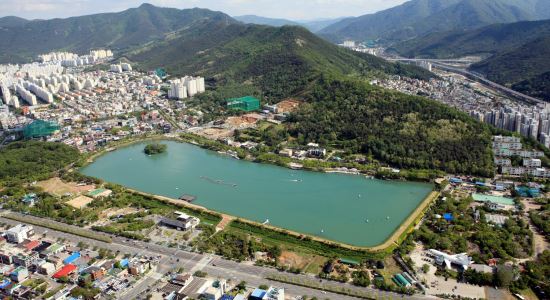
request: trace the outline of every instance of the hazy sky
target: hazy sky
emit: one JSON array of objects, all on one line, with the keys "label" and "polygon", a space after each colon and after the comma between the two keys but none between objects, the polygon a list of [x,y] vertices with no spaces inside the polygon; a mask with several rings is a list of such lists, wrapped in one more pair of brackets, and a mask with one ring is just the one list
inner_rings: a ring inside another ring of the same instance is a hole
[{"label": "hazy sky", "polygon": [[145,2],[159,6],[183,8],[199,7],[222,11],[233,16],[251,14],[269,17],[287,18],[297,20],[323,18],[331,18],[343,16],[355,16],[374,12],[401,4],[407,0],[148,0],[29,0],[0,0],[0,16],[13,15],[30,19],[48,19],[58,17],[62,18],[104,12],[112,12],[121,11],[131,7],[136,7]]}]

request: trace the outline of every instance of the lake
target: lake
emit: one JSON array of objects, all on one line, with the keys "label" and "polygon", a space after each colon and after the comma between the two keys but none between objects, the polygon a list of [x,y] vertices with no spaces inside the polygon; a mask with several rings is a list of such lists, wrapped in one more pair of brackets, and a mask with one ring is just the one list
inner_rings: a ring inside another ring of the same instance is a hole
[{"label": "lake", "polygon": [[352,245],[370,247],[383,243],[432,191],[432,185],[423,183],[388,181],[368,179],[363,176],[300,171],[269,165],[237,160],[190,144],[170,141],[162,141],[168,146],[167,153],[148,157],[142,152],[147,142],[134,144],[105,154],[80,171],[84,174],[145,192],[175,198],[187,193],[198,198],[192,203],[217,211],[259,222],[268,220],[271,225]]}]

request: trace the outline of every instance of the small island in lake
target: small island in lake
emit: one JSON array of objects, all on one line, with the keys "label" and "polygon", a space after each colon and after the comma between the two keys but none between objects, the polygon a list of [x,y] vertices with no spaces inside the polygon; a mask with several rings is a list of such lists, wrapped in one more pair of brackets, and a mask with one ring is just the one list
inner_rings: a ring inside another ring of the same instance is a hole
[{"label": "small island in lake", "polygon": [[167,148],[167,145],[163,144],[156,143],[152,144],[149,144],[145,146],[144,150],[145,154],[149,155],[153,155],[162,153],[166,152]]}]

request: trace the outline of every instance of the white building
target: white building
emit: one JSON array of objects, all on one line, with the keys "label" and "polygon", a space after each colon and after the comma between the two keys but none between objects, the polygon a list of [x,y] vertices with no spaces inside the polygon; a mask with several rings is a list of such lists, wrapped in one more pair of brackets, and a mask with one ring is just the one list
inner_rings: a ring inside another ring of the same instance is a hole
[{"label": "white building", "polygon": [[436,258],[436,263],[443,265],[450,269],[452,264],[462,267],[465,270],[467,270],[469,266],[473,263],[472,258],[465,253],[451,255],[434,249],[431,249],[427,251]]},{"label": "white building", "polygon": [[183,78],[183,81],[187,89],[187,93],[189,97],[192,97],[198,93],[198,90],[197,81],[195,78],[186,76],[186,77]]},{"label": "white building", "polygon": [[110,67],[110,71],[116,73],[122,73],[123,71],[122,66],[118,64],[112,64]]},{"label": "white building", "polygon": [[122,63],[121,66],[122,70],[125,71],[132,71],[132,66],[130,64],[126,63]]},{"label": "white building", "polygon": [[284,300],[285,298],[284,288],[278,288],[270,287],[266,294],[264,298],[266,300]]},{"label": "white building", "polygon": [[502,173],[505,174],[517,176],[523,175],[526,173],[526,169],[523,167],[517,167],[507,166],[503,166],[502,169]]},{"label": "white building", "polygon": [[356,45],[355,41],[350,40],[346,40],[345,42],[344,40],[343,46],[348,48],[352,48],[356,47]]},{"label": "white building", "polygon": [[222,293],[221,289],[217,288],[210,286],[212,287],[208,287],[202,294],[203,298],[207,300],[217,300],[221,298],[222,297]]},{"label": "white building", "polygon": [[6,239],[10,242],[16,243],[20,243],[27,239],[34,234],[34,230],[32,226],[27,225],[23,224],[19,224],[14,227],[10,228],[6,233]]},{"label": "white building", "polygon": [[168,97],[171,99],[182,99],[187,98],[187,88],[184,83],[179,80],[175,80],[170,82],[170,89],[168,92]]},{"label": "white building", "polygon": [[523,166],[529,168],[537,168],[541,167],[542,164],[540,159],[526,158],[527,159],[523,159]]},{"label": "white building", "polygon": [[112,51],[107,49],[100,49],[96,50],[91,50],[89,55],[95,59],[102,59],[110,57],[114,56],[113,55]]},{"label": "white building", "polygon": [[2,84],[0,87],[2,93],[3,101],[6,105],[9,105],[11,101],[11,93],[8,87],[7,86]]},{"label": "white building", "polygon": [[16,91],[22,99],[30,105],[33,106],[37,105],[37,101],[36,96],[26,89],[25,88],[25,87],[19,84],[17,84],[16,87]]},{"label": "white building", "polygon": [[196,218],[197,217],[190,216],[184,213],[178,212],[175,213],[178,215],[177,219],[185,224],[185,230],[194,229],[200,223],[200,219]]},{"label": "white building", "polygon": [[494,159],[495,165],[500,166],[511,166],[511,159],[507,158],[495,157]]}]

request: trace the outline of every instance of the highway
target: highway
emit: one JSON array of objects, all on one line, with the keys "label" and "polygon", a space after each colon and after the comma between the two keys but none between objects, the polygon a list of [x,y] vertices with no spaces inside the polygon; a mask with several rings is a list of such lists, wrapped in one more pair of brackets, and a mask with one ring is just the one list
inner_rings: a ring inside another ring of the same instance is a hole
[{"label": "highway", "polygon": [[[155,256],[162,255],[160,263],[156,271],[148,274],[133,286],[131,290],[127,291],[117,298],[122,299],[144,299],[147,294],[147,290],[159,288],[158,280],[167,272],[178,270],[181,266],[187,272],[193,273],[199,270],[207,272],[210,277],[225,279],[229,279],[234,282],[246,281],[250,288],[265,284],[284,287],[288,295],[295,296],[309,295],[322,299],[340,299],[344,300],[357,298],[322,291],[310,288],[270,281],[265,278],[271,274],[282,274],[274,268],[255,266],[248,262],[240,263],[224,259],[218,256],[210,254],[201,254],[139,241],[130,240],[123,238],[112,236],[113,242],[108,243],[86,238],[40,226],[32,225],[37,235],[47,234],[47,237],[55,239],[62,238],[75,244],[79,241],[85,242],[92,247],[98,247],[125,254]],[[368,288],[362,288],[347,284],[335,282],[328,282],[327,285],[370,293],[376,299],[401,299],[404,295]],[[284,273],[285,277],[300,280],[319,280],[311,275]],[[55,221],[14,213],[9,213],[40,221],[44,224],[51,223],[63,224]],[[417,295],[411,297],[407,295],[407,299],[419,300],[436,298],[431,296]],[[0,216],[0,222],[12,225],[20,224],[20,222],[5,218]],[[67,227],[83,228],[70,225],[62,224]]]},{"label": "highway", "polygon": [[471,61],[464,59],[418,59],[396,58],[388,58],[388,60],[393,61],[409,62],[426,61],[432,63],[432,66],[441,70],[458,74],[462,75],[470,79],[480,83],[484,84],[489,87],[517,100],[533,104],[546,103],[541,100],[524,94],[508,88],[497,83],[491,81],[478,74],[468,71],[468,70],[455,67],[445,64],[446,63],[470,63]]},{"label": "highway", "polygon": [[508,88],[497,83],[491,81],[479,75],[466,70],[450,66],[436,62],[432,62],[432,66],[439,69],[450,72],[456,73],[464,76],[470,79],[484,84],[506,95],[515,99],[533,104],[546,103],[541,100],[524,94]]}]

